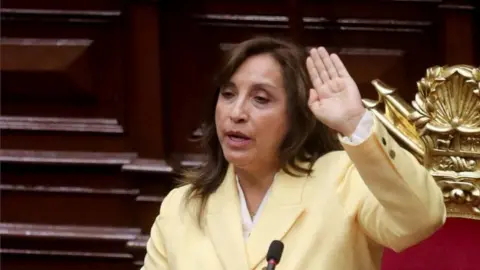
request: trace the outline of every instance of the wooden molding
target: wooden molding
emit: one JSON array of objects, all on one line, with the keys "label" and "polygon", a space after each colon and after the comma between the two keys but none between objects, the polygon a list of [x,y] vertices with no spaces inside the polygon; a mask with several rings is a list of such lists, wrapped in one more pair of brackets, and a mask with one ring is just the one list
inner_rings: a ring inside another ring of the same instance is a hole
[{"label": "wooden molding", "polygon": [[95,258],[126,259],[130,259],[134,256],[126,253],[118,253],[96,252],[90,252],[72,251],[50,250],[42,250],[20,249],[16,249],[0,248],[0,252],[3,256],[8,255],[39,256],[62,257],[76,257]]},{"label": "wooden molding", "polygon": [[112,195],[130,195],[134,196],[139,194],[139,189],[111,189],[113,188],[105,189],[81,187],[57,186],[32,186],[20,185],[0,184],[0,191],[26,192],[47,193],[58,193],[77,194]]},{"label": "wooden molding", "polygon": [[146,172],[167,173],[173,173],[174,169],[169,165],[167,163],[165,160],[147,159],[139,158],[133,159],[130,163],[123,165],[122,169],[123,171],[138,172]]},{"label": "wooden molding", "polygon": [[[340,18],[332,19],[325,17],[303,17],[302,20],[304,28],[309,29],[317,30],[330,28],[342,30],[359,31],[416,32],[422,32],[423,28],[432,26],[432,22],[424,20],[375,19],[353,18]],[[288,28],[289,17],[285,16],[233,14],[195,14],[194,18],[202,25],[228,27],[272,28]]]},{"label": "wooden molding", "polygon": [[81,164],[104,165],[123,165],[132,161],[138,154],[132,153],[113,153],[91,152],[44,151],[22,150],[8,150],[0,149],[0,162],[34,163],[59,164]]},{"label": "wooden molding", "polygon": [[0,236],[21,237],[49,238],[82,239],[90,239],[119,240],[128,241],[136,239],[138,234],[140,233],[140,229],[134,228],[100,227],[86,226],[66,226],[35,224],[0,223]]},{"label": "wooden molding", "polygon": [[127,242],[127,247],[137,249],[142,249],[142,250],[146,248],[146,244],[149,238],[149,236],[147,235],[139,235],[133,240],[131,240]]},{"label": "wooden molding", "polygon": [[116,119],[86,118],[73,118],[51,117],[35,117],[13,116],[0,116],[0,129],[11,130],[36,131],[59,131],[80,132],[103,133],[121,134],[124,133],[124,129],[118,122]]},{"label": "wooden molding", "polygon": [[164,199],[164,196],[156,196],[140,195],[142,196],[137,196],[136,199],[137,202],[149,202],[158,203],[162,203]]},{"label": "wooden molding", "polygon": [[[140,229],[134,228],[95,227],[79,226],[62,226],[27,224],[0,223],[0,236],[2,240],[2,247],[0,250],[2,257],[6,255],[12,256],[27,256],[86,258],[117,259],[127,259],[131,260],[133,256],[126,247],[128,242],[137,239],[140,233]],[[15,244],[12,244],[16,242],[22,242],[21,248]]]},{"label": "wooden molding", "polygon": [[53,21],[65,23],[105,23],[117,18],[121,15],[121,11],[117,10],[65,10],[43,9],[27,9],[5,8],[1,8],[0,12],[2,15],[1,21],[8,21]]}]

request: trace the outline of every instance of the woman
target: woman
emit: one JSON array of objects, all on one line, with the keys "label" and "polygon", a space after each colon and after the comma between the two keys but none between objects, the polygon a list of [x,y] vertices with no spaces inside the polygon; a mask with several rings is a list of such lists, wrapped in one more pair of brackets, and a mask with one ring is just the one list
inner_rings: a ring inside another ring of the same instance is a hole
[{"label": "woman", "polygon": [[162,269],[261,269],[266,266],[265,255],[272,240],[280,240],[286,245],[278,269],[380,269],[383,246],[400,251],[421,241],[429,236],[444,223],[446,215],[442,194],[433,179],[411,154],[401,148],[369,111],[363,107],[359,90],[338,56],[334,54],[329,55],[324,48],[312,49],[308,58],[300,49],[289,43],[271,38],[257,38],[243,42],[234,48],[219,76],[215,108],[204,138],[208,159],[205,166],[185,177],[186,184],[171,191],[163,202],[160,213],[152,227],[144,266],[145,270]]}]

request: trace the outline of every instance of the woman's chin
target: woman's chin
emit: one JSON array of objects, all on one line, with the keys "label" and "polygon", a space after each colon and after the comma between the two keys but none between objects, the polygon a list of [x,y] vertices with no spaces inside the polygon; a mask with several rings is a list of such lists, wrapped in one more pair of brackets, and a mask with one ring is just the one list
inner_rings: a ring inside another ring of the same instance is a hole
[{"label": "woman's chin", "polygon": [[243,167],[247,166],[252,163],[254,159],[254,155],[247,153],[225,153],[225,157],[228,162],[236,167]]}]

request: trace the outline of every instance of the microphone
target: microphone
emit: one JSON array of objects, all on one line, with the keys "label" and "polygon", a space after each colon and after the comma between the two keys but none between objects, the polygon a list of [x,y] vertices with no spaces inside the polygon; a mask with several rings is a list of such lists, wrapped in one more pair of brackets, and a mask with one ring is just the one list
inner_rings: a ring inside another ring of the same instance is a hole
[{"label": "microphone", "polygon": [[266,259],[268,263],[266,269],[269,270],[274,270],[277,264],[278,265],[279,264],[281,256],[282,256],[284,245],[281,241],[277,240],[273,240],[270,246],[267,253]]}]

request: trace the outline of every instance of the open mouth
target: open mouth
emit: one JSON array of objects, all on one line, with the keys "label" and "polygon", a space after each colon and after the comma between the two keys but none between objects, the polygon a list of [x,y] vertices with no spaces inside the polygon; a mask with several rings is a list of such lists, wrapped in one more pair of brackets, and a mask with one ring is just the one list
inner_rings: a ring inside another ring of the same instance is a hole
[{"label": "open mouth", "polygon": [[248,140],[252,139],[243,133],[234,131],[228,131],[230,132],[226,132],[226,134],[231,141],[234,142],[242,143],[243,142],[250,141]]}]

